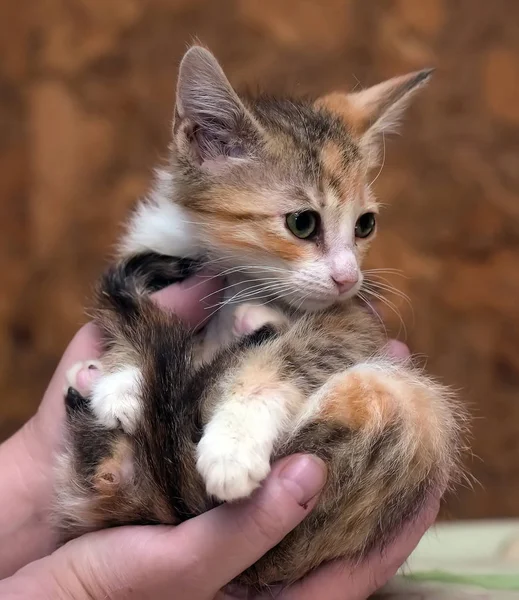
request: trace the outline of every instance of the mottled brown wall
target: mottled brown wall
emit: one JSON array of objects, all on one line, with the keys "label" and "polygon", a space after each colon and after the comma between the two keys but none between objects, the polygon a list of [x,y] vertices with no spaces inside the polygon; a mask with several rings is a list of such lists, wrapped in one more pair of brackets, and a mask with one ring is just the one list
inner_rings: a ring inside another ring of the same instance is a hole
[{"label": "mottled brown wall", "polygon": [[439,67],[431,87],[419,98],[406,123],[403,137],[388,142],[386,165],[375,186],[388,206],[372,260],[376,266],[401,268],[408,277],[393,280],[411,299],[415,317],[398,301],[408,328],[408,341],[414,351],[429,355],[428,369],[462,391],[476,416],[473,470],[485,489],[466,490],[450,508],[456,516],[519,515],[519,167],[519,3],[514,0],[325,0],[40,0],[36,2],[1,0],[0,5],[0,267],[2,278],[0,301],[0,437],[12,431],[32,413],[64,346],[84,319],[82,308],[128,208],[146,189],[154,163],[164,155],[171,114],[176,65],[188,41],[197,36],[217,53],[236,84],[261,82],[266,89],[322,92],[340,86],[366,85],[396,74],[430,65]]}]

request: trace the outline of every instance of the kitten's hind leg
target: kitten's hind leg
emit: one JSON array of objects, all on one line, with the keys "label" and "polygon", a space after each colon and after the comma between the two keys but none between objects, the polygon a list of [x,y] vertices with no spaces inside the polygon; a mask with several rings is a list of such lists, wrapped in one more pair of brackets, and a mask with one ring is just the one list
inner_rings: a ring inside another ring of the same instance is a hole
[{"label": "kitten's hind leg", "polygon": [[141,391],[142,375],[140,369],[134,366],[128,366],[119,370],[103,374],[94,384],[90,401],[92,410],[100,424],[111,429],[121,427],[125,433],[133,433],[138,422],[142,411]]},{"label": "kitten's hind leg", "polygon": [[125,432],[130,433],[134,430],[141,412],[140,390],[141,380],[141,373],[137,367],[129,366],[116,371],[103,372],[101,361],[90,360],[78,362],[67,371],[65,395],[69,387],[78,391],[81,396],[89,398],[91,410],[100,424],[110,429],[121,427]]},{"label": "kitten's hind leg", "polygon": [[303,401],[300,391],[289,382],[284,381],[273,365],[272,358],[260,355],[244,364],[233,378],[214,391],[217,404],[206,426],[197,450],[197,467],[204,480],[208,493],[223,501],[232,501],[248,496],[270,472],[270,460],[275,442],[287,428],[293,415]]},{"label": "kitten's hind leg", "polygon": [[[418,479],[435,470],[440,481],[446,481],[455,463],[459,434],[456,415],[459,411],[448,389],[409,367],[397,364],[382,357],[368,362],[359,364],[334,376],[317,392],[311,397],[299,420],[298,428],[305,424],[316,420],[344,427],[358,435],[358,440],[386,440],[387,446],[384,450],[389,466],[408,462],[408,475]],[[403,466],[400,472],[405,473]]]}]

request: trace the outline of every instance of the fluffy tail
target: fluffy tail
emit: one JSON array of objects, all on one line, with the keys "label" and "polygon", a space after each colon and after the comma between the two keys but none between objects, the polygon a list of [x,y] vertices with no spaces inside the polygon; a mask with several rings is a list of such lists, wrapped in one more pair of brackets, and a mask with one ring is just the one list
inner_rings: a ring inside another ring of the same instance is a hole
[{"label": "fluffy tail", "polygon": [[137,308],[139,297],[161,289],[173,283],[180,282],[196,271],[197,265],[192,261],[151,253],[132,257],[109,268],[101,278],[96,291],[97,308],[120,312],[133,311]]},{"label": "fluffy tail", "polygon": [[160,312],[149,299],[149,294],[173,283],[181,281],[196,270],[196,265],[191,261],[181,260],[170,257],[150,253],[133,257],[109,268],[102,276],[96,289],[95,297],[94,318],[102,331],[107,350],[110,346],[112,340],[121,334],[133,340],[136,326],[142,333],[144,325],[152,313],[159,317]]},{"label": "fluffy tail", "polygon": [[[149,297],[151,273],[156,275],[157,269],[149,270],[149,263],[145,268],[131,269],[126,262],[110,268],[102,277],[97,292],[96,321],[103,333],[104,350],[110,354],[117,363],[127,361],[138,366],[142,375],[141,394],[144,413],[135,434],[139,463],[145,465],[153,480],[160,483],[171,507],[179,520],[191,517],[206,508],[202,482],[192,476],[195,471],[195,446],[200,434],[200,403],[204,388],[215,372],[207,366],[199,370],[193,364],[193,336],[176,316],[158,307]],[[171,271],[172,265],[166,267]]]}]

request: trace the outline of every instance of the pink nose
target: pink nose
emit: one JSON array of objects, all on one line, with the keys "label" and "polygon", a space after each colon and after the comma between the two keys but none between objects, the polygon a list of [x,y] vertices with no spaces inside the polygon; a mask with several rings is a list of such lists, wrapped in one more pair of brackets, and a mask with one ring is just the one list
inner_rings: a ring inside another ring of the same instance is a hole
[{"label": "pink nose", "polygon": [[338,290],[340,294],[343,294],[351,290],[355,285],[357,283],[358,279],[352,280],[351,278],[342,280],[332,277],[332,279],[337,286]]}]

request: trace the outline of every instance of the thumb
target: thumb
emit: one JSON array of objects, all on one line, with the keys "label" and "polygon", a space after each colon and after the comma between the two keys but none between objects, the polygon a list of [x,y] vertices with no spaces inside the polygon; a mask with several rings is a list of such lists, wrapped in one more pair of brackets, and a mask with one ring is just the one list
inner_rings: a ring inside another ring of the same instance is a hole
[{"label": "thumb", "polygon": [[[212,598],[233,579],[254,563],[279,542],[307,516],[313,508],[326,481],[326,469],[322,460],[310,455],[293,455],[278,462],[261,487],[247,500],[230,504],[224,504],[173,528],[163,528],[136,551],[132,552],[120,566],[118,580],[135,590],[157,590],[148,596],[156,599],[164,597],[158,591],[167,590],[171,596],[180,599],[198,600]],[[112,554],[111,567],[112,576],[118,568]]]},{"label": "thumb", "polygon": [[326,480],[326,469],[322,460],[310,455],[294,455],[278,463],[260,489],[247,501],[222,505],[176,528],[175,536],[182,535],[185,554],[196,556],[197,564],[193,566],[205,580],[208,587],[207,592],[214,593],[254,563],[270,549],[278,543],[307,516],[314,506]]}]

